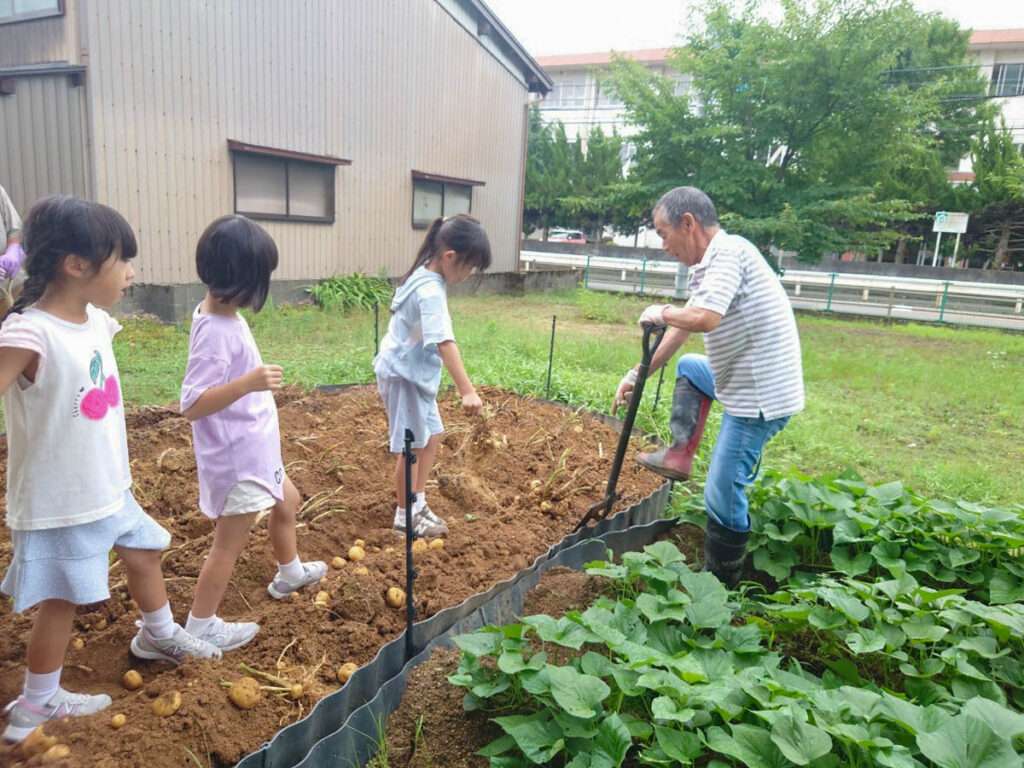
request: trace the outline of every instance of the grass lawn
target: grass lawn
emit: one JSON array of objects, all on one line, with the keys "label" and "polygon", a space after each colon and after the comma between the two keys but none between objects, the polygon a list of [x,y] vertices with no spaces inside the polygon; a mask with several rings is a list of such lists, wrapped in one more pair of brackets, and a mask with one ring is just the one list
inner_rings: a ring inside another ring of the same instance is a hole
[{"label": "grass lawn", "polygon": [[[959,497],[994,504],[1024,503],[1024,336],[998,331],[884,324],[803,315],[799,317],[808,405],[768,447],[763,466],[782,469],[795,467],[810,475],[854,468],[871,481],[898,479],[923,495]],[[475,383],[496,385],[544,396],[552,315],[558,316],[550,397],[606,411],[622,374],[640,359],[639,334],[634,321],[647,300],[581,291],[563,294],[539,294],[521,298],[488,296],[452,298],[449,305],[468,372]],[[287,381],[309,385],[372,380],[374,340],[373,313],[326,313],[316,308],[284,306],[266,310],[250,320],[265,362],[283,364]],[[176,400],[187,357],[187,330],[143,319],[126,321],[115,342],[126,400],[135,406]],[[673,377],[666,373],[659,408],[652,413],[656,377],[648,386],[639,424],[665,433]],[[682,351],[703,352],[701,339],[693,337]],[[715,434],[720,411],[714,410],[709,432]],[[381,312],[381,335],[386,328],[387,313]]]}]

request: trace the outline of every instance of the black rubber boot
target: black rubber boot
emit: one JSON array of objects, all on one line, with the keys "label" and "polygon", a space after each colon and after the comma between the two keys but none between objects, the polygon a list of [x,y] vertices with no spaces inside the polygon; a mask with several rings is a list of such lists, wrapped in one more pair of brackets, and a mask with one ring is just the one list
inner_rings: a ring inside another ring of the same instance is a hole
[{"label": "black rubber boot", "polygon": [[728,529],[709,517],[707,523],[705,546],[705,563],[704,570],[712,572],[728,589],[735,589],[740,580],[750,535],[750,531],[739,532]]}]

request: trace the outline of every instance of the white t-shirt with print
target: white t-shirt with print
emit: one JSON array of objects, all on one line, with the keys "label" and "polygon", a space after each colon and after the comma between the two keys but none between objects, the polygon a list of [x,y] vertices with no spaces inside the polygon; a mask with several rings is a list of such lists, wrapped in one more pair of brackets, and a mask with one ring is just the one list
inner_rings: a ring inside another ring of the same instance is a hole
[{"label": "white t-shirt with print", "polygon": [[34,383],[22,375],[4,392],[3,401],[8,447],[7,525],[14,530],[35,530],[78,525],[99,520],[120,510],[124,503],[124,493],[132,487],[119,373],[110,340],[122,327],[103,310],[88,305],[86,323],[76,325],[30,306],[21,314],[10,314],[0,329],[0,346],[34,350],[40,357]]}]

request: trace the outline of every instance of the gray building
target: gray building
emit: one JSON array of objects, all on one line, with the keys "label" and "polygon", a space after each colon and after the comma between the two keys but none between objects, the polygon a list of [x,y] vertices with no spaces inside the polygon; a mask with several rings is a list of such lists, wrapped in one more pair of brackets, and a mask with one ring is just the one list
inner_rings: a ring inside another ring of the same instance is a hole
[{"label": "gray building", "polygon": [[[408,267],[430,218],[469,210],[482,221],[491,237],[497,272],[517,269],[528,100],[551,89],[551,80],[481,0],[8,0],[0,3],[0,178],[24,216],[34,200],[51,193],[73,193],[114,206],[133,224],[141,243],[136,282],[149,285],[149,305],[169,302],[183,284],[194,283],[194,245],[203,228],[218,215],[236,211],[259,219],[277,242],[283,259],[274,279],[305,282],[350,271],[401,273]],[[180,316],[180,298],[171,306],[147,306],[145,288],[135,291],[141,306],[163,315]]]}]

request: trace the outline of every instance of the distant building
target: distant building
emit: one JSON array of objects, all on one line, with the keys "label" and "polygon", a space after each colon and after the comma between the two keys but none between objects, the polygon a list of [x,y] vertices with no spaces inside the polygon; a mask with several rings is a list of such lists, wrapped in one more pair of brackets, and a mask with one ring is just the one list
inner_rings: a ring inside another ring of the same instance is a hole
[{"label": "distant building", "polygon": [[134,297],[143,308],[166,317],[180,317],[190,295],[180,287],[195,283],[194,248],[200,232],[215,217],[236,211],[260,220],[277,242],[283,258],[275,277],[297,284],[356,270],[400,274],[408,267],[431,217],[468,211],[482,220],[491,238],[497,272],[517,269],[528,102],[551,87],[550,79],[481,0],[143,0],[0,0],[0,180],[24,216],[35,199],[54,193],[73,193],[109,204],[123,213],[138,233],[140,248]]}]

